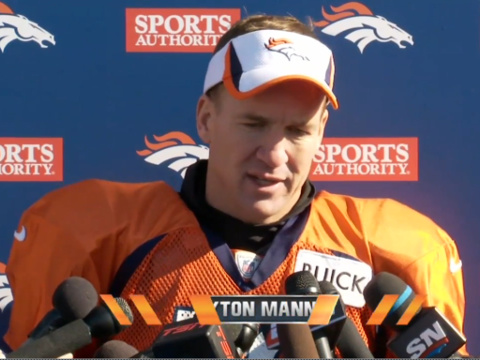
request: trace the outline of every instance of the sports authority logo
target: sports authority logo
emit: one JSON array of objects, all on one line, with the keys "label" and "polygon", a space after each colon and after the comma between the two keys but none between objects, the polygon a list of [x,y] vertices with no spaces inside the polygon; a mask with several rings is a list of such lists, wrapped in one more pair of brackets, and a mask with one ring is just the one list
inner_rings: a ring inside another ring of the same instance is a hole
[{"label": "sports authority logo", "polygon": [[0,1],[0,49],[3,53],[8,44],[15,40],[18,40],[24,42],[34,41],[38,43],[42,49],[48,47],[46,43],[55,44],[54,36],[34,22],[31,21],[24,16],[16,13],[8,6],[4,3]]},{"label": "sports authority logo", "polygon": [[0,138],[0,181],[63,181],[63,138]]},{"label": "sports authority logo", "polygon": [[126,12],[126,52],[212,52],[219,39],[232,25],[241,18],[240,9],[174,9],[152,8],[128,8]]},{"label": "sports authority logo", "polygon": [[367,45],[375,41],[396,43],[400,49],[406,48],[406,44],[414,45],[413,37],[395,24],[381,16],[375,15],[368,7],[361,3],[357,2],[350,2],[337,7],[329,6],[334,14],[328,14],[322,6],[322,13],[324,20],[314,22],[314,25],[321,28],[323,33],[333,36],[343,34],[346,39],[356,44],[362,54]]},{"label": "sports authority logo", "polygon": [[146,136],[145,139],[145,143],[147,147],[145,150],[137,151],[137,154],[143,157],[146,162],[156,165],[167,164],[169,168],[177,172],[183,177],[185,176],[186,169],[191,165],[199,160],[208,158],[209,150],[207,146],[196,144],[195,142],[190,136],[182,132],[171,132],[161,136],[153,136],[156,142],[150,142]]},{"label": "sports authority logo", "polygon": [[325,138],[314,158],[310,175],[311,181],[418,181],[418,138]]},{"label": "sports authority logo", "polygon": [[292,41],[284,38],[280,39],[269,38],[268,44],[264,44],[268,50],[277,52],[282,54],[286,56],[289,61],[295,56],[302,60],[306,60],[309,61],[308,57],[300,54],[296,52],[296,50]]}]

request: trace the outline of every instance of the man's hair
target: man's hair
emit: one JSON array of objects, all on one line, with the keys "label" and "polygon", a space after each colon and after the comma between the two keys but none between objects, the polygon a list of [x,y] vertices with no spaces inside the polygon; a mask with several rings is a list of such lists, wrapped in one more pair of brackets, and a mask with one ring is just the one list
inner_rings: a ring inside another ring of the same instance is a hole
[{"label": "man's hair", "polygon": [[260,30],[281,30],[293,32],[312,37],[318,40],[318,38],[314,31],[313,25],[308,26],[296,18],[292,16],[262,15],[252,15],[235,23],[219,40],[215,48],[214,53],[218,52],[222,48],[231,40],[239,36],[252,32]]},{"label": "man's hair", "polygon": [[[240,20],[233,25],[219,40],[214,50],[214,54],[220,50],[231,40],[239,36],[252,32],[260,30],[282,30],[296,33],[308,36],[318,40],[319,39],[314,30],[313,24],[307,25],[295,17],[291,16],[267,15],[253,15]],[[207,91],[206,95],[213,100],[216,106],[219,106],[218,95],[218,91],[220,83]]]}]

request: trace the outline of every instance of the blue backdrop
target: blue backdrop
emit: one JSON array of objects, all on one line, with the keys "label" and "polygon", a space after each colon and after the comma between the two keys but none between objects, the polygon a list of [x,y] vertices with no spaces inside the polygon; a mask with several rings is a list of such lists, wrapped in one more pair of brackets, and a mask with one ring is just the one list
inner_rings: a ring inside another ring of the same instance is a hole
[{"label": "blue backdrop", "polygon": [[[1,174],[0,261],[7,263],[14,232],[23,211],[47,192],[90,177],[119,181],[138,182],[162,179],[178,188],[182,178],[180,173],[163,164],[152,165],[136,152],[147,149],[145,138],[156,144],[154,137],[178,130],[198,142],[194,121],[196,101],[202,90],[204,72],[211,55],[184,47],[163,52],[159,46],[149,49],[157,52],[126,52],[126,33],[134,34],[134,24],[126,22],[126,8],[176,9],[183,15],[185,9],[200,9],[208,14],[210,9],[240,9],[242,16],[259,13],[291,14],[303,20],[310,18],[317,23],[317,32],[335,54],[337,73],[335,87],[341,106],[340,110],[332,112],[326,132],[326,137],[369,138],[418,137],[418,181],[329,181],[316,182],[316,188],[363,197],[391,197],[401,201],[431,217],[457,241],[464,268],[467,303],[466,331],[470,353],[479,354],[480,310],[475,301],[479,298],[480,206],[479,171],[480,131],[478,103],[480,98],[480,0],[398,0],[392,1],[368,0],[352,3],[334,0],[259,1],[247,0],[180,0],[69,0],[1,0],[0,5],[0,44],[5,46],[0,53],[0,138],[63,138],[63,169],[63,181],[40,181],[34,175],[23,181]],[[361,16],[380,21],[376,14],[397,25],[397,38],[408,33],[413,38],[404,37],[400,44],[382,37],[381,28],[373,25],[364,26],[359,34],[353,24]],[[44,39],[45,48],[24,36],[25,29],[11,23],[20,14],[54,36],[55,44],[49,43],[45,32],[37,28],[36,36]],[[373,38],[364,48],[345,37]],[[0,164],[8,173],[7,160],[0,149]],[[347,29],[335,35],[333,24]],[[0,144],[11,144],[14,140],[0,140]],[[178,24],[174,18],[170,24],[173,29]]]}]

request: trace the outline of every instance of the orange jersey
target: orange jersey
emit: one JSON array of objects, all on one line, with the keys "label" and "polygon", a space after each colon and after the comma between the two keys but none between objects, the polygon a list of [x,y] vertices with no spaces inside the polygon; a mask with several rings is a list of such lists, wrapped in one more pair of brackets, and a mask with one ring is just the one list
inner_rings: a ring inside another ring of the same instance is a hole
[{"label": "orange jersey", "polygon": [[[427,217],[396,201],[389,199],[363,199],[321,192],[315,197],[310,208],[296,220],[286,224],[248,281],[243,281],[231,251],[198,223],[195,217],[172,188],[162,182],[127,184],[96,180],[89,180],[54,191],[37,202],[23,214],[18,230],[24,241],[15,240],[7,267],[7,272],[14,295],[11,322],[5,339],[12,349],[18,348],[26,339],[28,334],[52,306],[52,294],[62,281],[71,276],[81,276],[89,280],[101,294],[116,292],[123,294],[137,293],[146,294],[163,324],[174,321],[175,307],[190,305],[188,296],[197,293],[213,295],[232,294],[282,294],[284,279],[295,270],[308,269],[320,280],[327,279],[344,289],[341,294],[349,309],[349,314],[364,322],[367,314],[360,294],[366,284],[369,270],[375,273],[386,271],[399,276],[418,294],[427,295],[426,305],[437,307],[458,330],[463,330],[464,302],[463,280],[456,246],[449,236]],[[154,339],[155,329],[145,327],[139,315],[133,325],[119,336],[142,348]],[[368,343],[374,336],[372,329],[365,327],[362,334]],[[340,279],[333,269],[354,269]],[[138,267],[137,272],[125,265],[133,263]],[[130,261],[139,253],[143,254],[139,261]],[[146,340],[131,340],[145,336]],[[158,286],[147,286],[154,281]]]}]

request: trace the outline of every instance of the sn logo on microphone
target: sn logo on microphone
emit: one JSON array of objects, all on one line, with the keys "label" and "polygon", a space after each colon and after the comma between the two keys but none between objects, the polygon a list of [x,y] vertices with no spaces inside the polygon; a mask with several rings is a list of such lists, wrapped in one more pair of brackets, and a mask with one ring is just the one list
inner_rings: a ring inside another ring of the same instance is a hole
[{"label": "sn logo on microphone", "polygon": [[428,328],[419,335],[419,337],[415,338],[407,345],[406,349],[411,358],[419,358],[430,357],[434,356],[440,352],[449,342],[448,338],[446,334],[437,320],[432,326],[432,328]]}]

